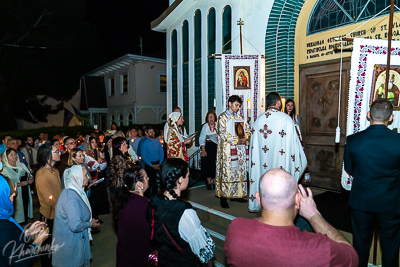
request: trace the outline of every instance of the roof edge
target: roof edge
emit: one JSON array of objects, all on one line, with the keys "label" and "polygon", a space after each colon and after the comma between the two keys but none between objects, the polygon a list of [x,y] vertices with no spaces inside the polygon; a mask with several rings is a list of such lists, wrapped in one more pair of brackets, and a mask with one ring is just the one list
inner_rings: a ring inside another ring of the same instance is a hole
[{"label": "roof edge", "polygon": [[177,8],[179,4],[183,2],[183,0],[175,0],[158,18],[151,22],[151,29],[155,31],[164,32],[166,31],[166,29],[162,27],[159,27],[162,22]]}]

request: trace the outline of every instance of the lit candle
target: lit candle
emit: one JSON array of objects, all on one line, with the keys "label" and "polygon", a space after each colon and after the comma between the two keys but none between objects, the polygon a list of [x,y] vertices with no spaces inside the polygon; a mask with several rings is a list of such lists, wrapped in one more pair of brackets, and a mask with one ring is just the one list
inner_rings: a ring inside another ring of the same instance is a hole
[{"label": "lit candle", "polygon": [[247,101],[247,117],[249,117],[250,119],[251,115],[251,102],[250,97]]},{"label": "lit candle", "polygon": [[[50,202],[50,213],[49,217],[51,217],[52,209],[52,202],[53,196],[51,195],[49,196]],[[45,223],[47,223],[47,217],[45,217]]]},{"label": "lit candle", "polygon": [[264,98],[262,98],[261,105],[261,107],[264,107]]},{"label": "lit candle", "polygon": [[282,98],[282,110],[280,111],[284,112],[285,105],[286,99],[284,98]]},{"label": "lit candle", "polygon": [[134,139],[131,139],[132,144],[134,141]]}]

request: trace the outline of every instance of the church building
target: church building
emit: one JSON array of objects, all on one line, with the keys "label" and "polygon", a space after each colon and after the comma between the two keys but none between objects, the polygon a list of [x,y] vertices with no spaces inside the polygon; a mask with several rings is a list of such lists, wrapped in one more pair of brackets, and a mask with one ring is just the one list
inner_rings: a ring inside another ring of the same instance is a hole
[{"label": "church building", "polygon": [[[230,86],[236,86],[238,76],[232,75],[232,68],[228,69],[229,61],[245,59],[244,66],[249,66],[250,90],[239,90],[243,95],[245,115],[250,116],[252,121],[264,111],[265,95],[276,90],[282,97],[294,99],[300,119],[302,135],[313,185],[334,190],[343,190],[340,185],[346,130],[347,107],[350,76],[350,59],[353,43],[349,41],[341,42],[339,37],[378,39],[387,39],[390,0],[270,0],[221,0],[217,1],[205,0],[170,0],[170,6],[151,23],[152,30],[166,33],[167,51],[166,69],[167,81],[167,113],[171,112],[174,106],[181,107],[188,132],[199,131],[208,110],[214,110],[219,114],[225,110],[227,95]],[[400,25],[396,8],[392,39],[400,40]],[[338,123],[341,130],[340,144],[335,144],[335,134]],[[396,0],[395,5],[400,7],[400,0]],[[338,94],[342,87],[342,95]]]}]

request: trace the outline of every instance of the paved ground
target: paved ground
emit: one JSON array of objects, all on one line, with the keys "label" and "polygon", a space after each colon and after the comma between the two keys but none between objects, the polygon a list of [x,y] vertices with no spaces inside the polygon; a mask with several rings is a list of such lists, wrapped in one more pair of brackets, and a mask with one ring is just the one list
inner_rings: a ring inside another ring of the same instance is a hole
[{"label": "paved ground", "polygon": [[[112,224],[112,219],[111,215],[99,216],[104,222],[101,226],[99,231],[93,233],[93,240],[91,245],[92,255],[93,256],[91,266],[98,267],[108,267],[115,266],[116,251],[115,251],[117,240]],[[213,191],[208,191],[203,187],[191,189],[186,191],[184,198],[212,209],[224,213],[237,217],[255,218],[258,214],[247,212],[247,204],[243,204],[234,202],[228,202],[230,206],[229,210],[222,209],[219,205],[219,199],[215,197]],[[198,209],[196,210],[202,222],[203,226],[213,231],[218,235],[223,237],[226,233],[230,221],[217,215]],[[217,262],[216,266],[226,266],[226,261],[223,249],[224,242],[214,236],[212,236],[217,245],[215,262]],[[34,205],[34,219],[32,222],[39,219],[39,207],[36,195],[33,196]],[[349,241],[352,242],[352,236],[350,233],[342,232]],[[324,190],[314,188],[313,191],[314,195],[324,192]],[[380,249],[378,245],[378,264],[381,264],[380,259]],[[38,260],[34,265],[34,267],[41,267]],[[372,262],[372,248],[371,250],[370,262]]]}]

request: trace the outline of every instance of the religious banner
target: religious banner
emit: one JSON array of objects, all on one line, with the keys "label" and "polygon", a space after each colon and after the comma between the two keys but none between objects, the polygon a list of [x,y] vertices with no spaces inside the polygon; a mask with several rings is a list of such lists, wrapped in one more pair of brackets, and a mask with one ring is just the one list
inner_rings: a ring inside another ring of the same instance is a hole
[{"label": "religious banner", "polygon": [[[388,44],[387,40],[383,40],[363,39],[358,38],[354,39],[352,56],[351,61],[351,74],[349,90],[347,123],[346,136],[365,130],[370,124],[367,118],[367,113],[371,104],[375,99],[382,98],[386,98],[385,93],[386,66],[387,62]],[[387,127],[397,132],[400,127],[399,94],[400,78],[400,41],[393,41],[391,52],[391,64],[389,76],[388,95],[388,99],[394,104],[395,114],[393,122]],[[342,185],[344,189],[351,190],[353,177],[346,173],[343,167],[342,178]]]},{"label": "religious banner", "polygon": [[265,92],[260,88],[264,88],[265,66],[265,60],[259,55],[233,55],[223,54],[221,60],[222,58],[223,87],[223,100],[224,107],[228,108],[228,100],[231,95],[238,95],[243,99],[243,104],[239,112],[247,122],[247,118],[250,118],[250,121],[255,121],[258,115],[264,112],[265,107],[263,101],[265,98]]}]

